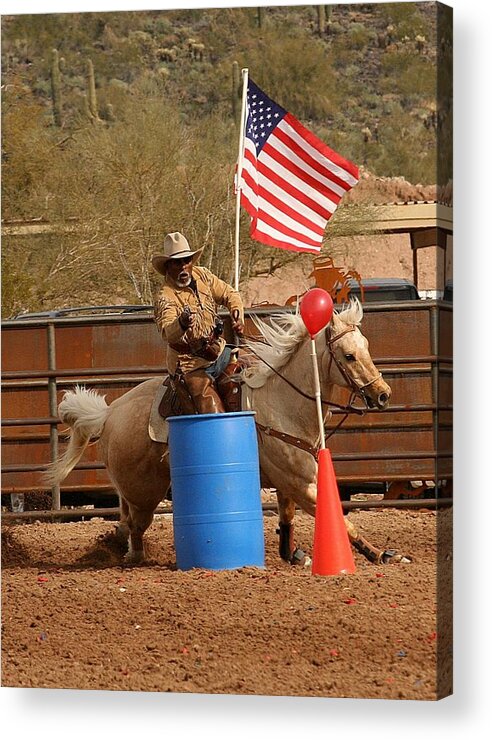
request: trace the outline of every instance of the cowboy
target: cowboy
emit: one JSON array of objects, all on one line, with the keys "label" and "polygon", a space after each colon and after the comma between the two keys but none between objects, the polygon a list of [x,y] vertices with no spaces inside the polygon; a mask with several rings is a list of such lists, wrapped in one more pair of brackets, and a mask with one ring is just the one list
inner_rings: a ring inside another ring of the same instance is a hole
[{"label": "cowboy", "polygon": [[[244,329],[244,309],[239,293],[207,269],[196,264],[204,248],[193,251],[184,235],[178,232],[168,233],[164,240],[163,254],[154,256],[152,262],[153,268],[165,278],[164,284],[157,297],[155,305],[155,320],[161,334],[167,342],[167,365],[172,385],[177,395],[184,413],[219,413],[240,410],[240,389],[238,384],[231,381],[230,376],[236,369],[235,357],[231,360],[232,345],[227,345],[223,335],[223,324],[217,314],[217,305],[225,306],[231,314],[233,331],[240,336]],[[221,396],[216,390],[221,387]]]}]

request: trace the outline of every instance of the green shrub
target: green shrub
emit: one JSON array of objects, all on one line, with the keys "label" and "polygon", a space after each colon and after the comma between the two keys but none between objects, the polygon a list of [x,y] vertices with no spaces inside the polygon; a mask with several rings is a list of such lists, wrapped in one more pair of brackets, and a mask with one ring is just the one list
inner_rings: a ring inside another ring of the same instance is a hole
[{"label": "green shrub", "polygon": [[416,35],[422,34],[429,38],[429,33],[428,22],[419,7],[419,3],[407,2],[400,2],[396,3],[383,3],[377,7],[386,23],[394,26],[397,39],[401,39],[407,36],[411,39],[414,39]]},{"label": "green shrub", "polygon": [[309,119],[313,118],[317,119],[331,114],[335,111],[340,96],[332,66],[332,56],[317,39],[300,36],[283,39],[270,32],[265,32],[259,42],[246,56],[246,62],[254,81],[277,102],[298,117]]},{"label": "green shrub", "polygon": [[354,23],[350,25],[348,33],[349,42],[354,49],[362,49],[370,45],[371,41],[375,38],[375,33],[360,23]]},{"label": "green shrub", "polygon": [[27,253],[23,252],[11,245],[11,238],[4,237],[1,262],[2,267],[1,271],[2,305],[1,315],[3,320],[10,318],[23,311],[30,310],[33,305],[33,288],[37,278],[35,272],[27,270]]},{"label": "green shrub", "polygon": [[381,65],[383,73],[381,81],[381,87],[385,91],[401,95],[416,95],[420,97],[428,97],[435,94],[437,82],[435,64],[412,51],[387,52],[383,57]]}]

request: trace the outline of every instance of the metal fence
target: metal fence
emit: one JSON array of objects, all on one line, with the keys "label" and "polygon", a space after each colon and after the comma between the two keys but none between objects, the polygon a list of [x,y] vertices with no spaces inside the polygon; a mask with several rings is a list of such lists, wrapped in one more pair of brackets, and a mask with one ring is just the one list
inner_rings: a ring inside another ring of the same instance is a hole
[{"label": "metal fence", "polygon": [[[64,435],[57,414],[57,406],[64,390],[76,384],[82,384],[103,392],[109,403],[137,384],[156,375],[165,375],[165,346],[157,331],[151,313],[55,317],[2,322],[2,495],[51,492],[51,509],[59,512],[67,496],[74,493],[101,496],[114,491],[103,465],[97,458],[96,448],[92,447],[63,484],[49,491],[40,478],[47,464],[56,458]],[[367,304],[364,308],[363,332],[369,340],[372,357],[393,390],[391,405],[386,411],[369,411],[363,416],[351,416],[329,441],[339,483],[348,485],[399,480],[439,480],[452,478],[452,306],[440,301],[413,301],[399,304]],[[291,308],[264,307],[246,311],[247,333],[254,332],[253,314],[263,318]],[[335,401],[346,402],[347,394],[341,389]],[[333,426],[339,421],[340,412],[334,411]],[[226,319],[226,334],[231,338],[230,326]]]}]

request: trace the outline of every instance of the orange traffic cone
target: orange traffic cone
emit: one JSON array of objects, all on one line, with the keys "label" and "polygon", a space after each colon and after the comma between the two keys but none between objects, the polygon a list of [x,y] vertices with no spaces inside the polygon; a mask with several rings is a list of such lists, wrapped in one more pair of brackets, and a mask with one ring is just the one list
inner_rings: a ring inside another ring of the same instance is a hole
[{"label": "orange traffic cone", "polygon": [[332,575],[351,574],[356,571],[351,547],[343,517],[343,512],[339,495],[330,449],[320,449],[318,459],[317,502],[316,506],[312,568],[312,574],[324,576]]}]

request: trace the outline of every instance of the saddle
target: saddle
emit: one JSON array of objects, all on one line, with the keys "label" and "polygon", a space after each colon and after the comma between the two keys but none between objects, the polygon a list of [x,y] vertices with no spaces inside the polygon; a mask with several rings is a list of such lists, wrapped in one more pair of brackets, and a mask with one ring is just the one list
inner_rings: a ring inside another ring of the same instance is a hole
[{"label": "saddle", "polygon": [[[159,387],[153,401],[149,419],[149,435],[153,441],[166,443],[168,439],[168,428],[167,417],[180,415],[184,413],[189,413],[189,408],[184,410],[173,380],[168,376]],[[240,373],[248,365],[247,361],[240,359],[235,359],[230,362],[225,370],[215,383],[215,387],[224,406],[226,412],[238,412],[242,410],[241,397],[241,384]]]},{"label": "saddle", "polygon": [[176,396],[171,387],[170,378],[166,378],[158,388],[153,401],[149,417],[148,431],[150,438],[154,441],[162,443],[167,443],[168,439],[169,426],[167,420],[168,416],[180,415],[182,413],[180,408],[176,402]]}]

